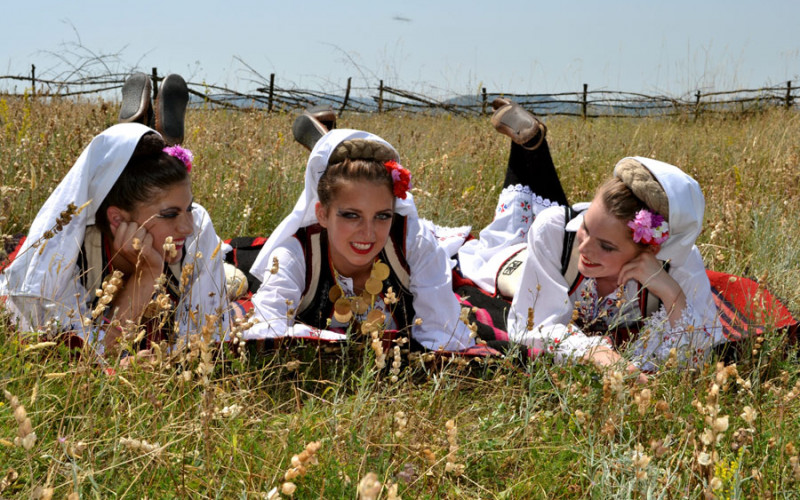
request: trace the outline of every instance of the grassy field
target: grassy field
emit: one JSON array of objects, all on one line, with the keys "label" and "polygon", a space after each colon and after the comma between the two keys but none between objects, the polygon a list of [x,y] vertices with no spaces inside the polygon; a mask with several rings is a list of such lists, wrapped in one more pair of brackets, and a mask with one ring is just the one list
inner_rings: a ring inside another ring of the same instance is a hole
[{"label": "grassy field", "polygon": [[[613,370],[602,374],[586,366],[556,367],[545,361],[524,368],[510,363],[446,363],[435,366],[408,359],[393,382],[389,370],[376,370],[374,355],[357,345],[335,352],[294,348],[241,360],[219,355],[211,362],[196,353],[179,366],[167,359],[153,365],[141,363],[110,377],[88,362],[72,359],[62,345],[30,349],[35,340],[0,325],[0,451],[0,498],[169,498],[174,497],[271,498],[270,493],[299,498],[529,498],[800,498],[800,373],[796,348],[786,349],[784,336],[771,330],[761,340],[744,342],[738,364],[725,367],[712,360],[699,372],[666,371],[640,387]],[[736,118],[548,120],[549,142],[571,201],[587,200],[618,159],[628,155],[651,156],[680,166],[702,183],[707,201],[705,229],[698,243],[709,268],[758,278],[796,313],[800,313],[800,116],[778,110]],[[196,200],[210,211],[220,236],[267,234],[291,208],[302,187],[305,151],[291,139],[292,115],[193,110],[188,113],[186,145],[195,151],[194,190]],[[490,221],[505,167],[507,140],[492,130],[489,119],[396,115],[340,116],[340,126],[371,130],[395,145],[414,176],[416,200],[421,214],[443,224],[480,226]],[[117,104],[27,101],[0,97],[0,235],[24,233],[44,200],[93,136],[116,121]]]}]

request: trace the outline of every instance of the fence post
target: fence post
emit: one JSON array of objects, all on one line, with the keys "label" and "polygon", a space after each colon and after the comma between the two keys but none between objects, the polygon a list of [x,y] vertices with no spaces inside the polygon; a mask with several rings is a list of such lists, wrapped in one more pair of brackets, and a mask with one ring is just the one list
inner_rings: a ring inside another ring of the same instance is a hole
[{"label": "fence post", "polygon": [[157,67],[153,67],[151,71],[152,93],[153,93],[152,97],[152,101],[155,102],[159,92],[158,83],[159,83],[158,78],[158,74]]},{"label": "fence post", "polygon": [[588,84],[584,83],[583,85],[582,108],[582,116],[584,120],[587,118],[588,100]]},{"label": "fence post", "polygon": [[482,109],[481,113],[482,115],[486,115],[487,105],[487,91],[485,87],[482,87]]},{"label": "fence post", "polygon": [[700,107],[701,91],[697,90],[695,95],[696,99],[695,106],[695,114],[694,118],[695,122],[698,118],[700,113]]},{"label": "fence post", "polygon": [[791,80],[787,82],[787,88],[786,92],[785,105],[787,109],[790,109],[792,105],[792,98],[791,91],[792,89],[791,84]]},{"label": "fence post", "polygon": [[378,111],[378,113],[382,113],[383,111],[383,99],[384,85],[383,80],[380,80],[379,87]]},{"label": "fence post", "polygon": [[346,90],[344,98],[342,105],[340,109],[340,114],[344,111],[348,103],[350,93],[351,89],[351,81],[352,77],[348,77]]},{"label": "fence post", "polygon": [[275,73],[270,73],[270,79],[268,99],[268,113],[272,113],[273,109],[274,95],[274,91]]},{"label": "fence post", "polygon": [[34,64],[31,64],[31,80],[32,90],[31,94],[34,98],[36,94],[36,85],[35,70],[36,68]]}]

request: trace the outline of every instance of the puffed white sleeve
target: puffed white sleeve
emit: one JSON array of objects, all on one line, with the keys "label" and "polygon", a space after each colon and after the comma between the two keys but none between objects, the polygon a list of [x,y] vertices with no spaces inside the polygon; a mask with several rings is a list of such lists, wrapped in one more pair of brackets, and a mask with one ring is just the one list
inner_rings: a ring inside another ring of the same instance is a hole
[{"label": "puffed white sleeve", "polygon": [[58,290],[53,298],[47,298],[31,294],[16,294],[5,289],[0,278],[0,306],[5,308],[12,316],[17,323],[17,327],[22,331],[43,331],[51,325],[56,331],[69,331],[77,333],[80,337],[93,345],[98,344],[98,352],[103,353],[102,342],[105,330],[95,328],[94,324],[88,327],[83,325],[83,318],[91,318],[91,312],[87,306],[89,294],[81,285],[77,273],[69,269],[74,276],[66,282],[65,286]]},{"label": "puffed white sleeve", "polygon": [[438,243],[433,233],[423,227],[418,219],[409,217],[407,222],[406,257],[410,270],[410,290],[413,295],[413,305],[416,317],[422,320],[421,324],[412,326],[411,335],[426,349],[455,351],[466,349],[475,345],[469,327],[459,320],[461,308],[453,292],[451,268],[447,253]]},{"label": "puffed white sleeve", "polygon": [[194,202],[192,213],[194,224],[194,233],[187,241],[183,266],[177,278],[181,280],[188,279],[188,284],[184,287],[181,298],[176,307],[180,336],[196,333],[204,326],[207,315],[215,315],[218,319],[215,328],[215,339],[220,340],[226,338],[229,331],[228,305],[224,269],[224,253],[221,248],[223,243],[215,231],[211,218],[205,208]]},{"label": "puffed white sleeve", "polygon": [[[529,251],[523,267],[520,289],[515,295],[508,317],[509,338],[513,341],[554,355],[555,361],[561,363],[581,357],[591,348],[600,345],[611,346],[607,338],[600,336],[587,336],[571,323],[574,306],[569,298],[567,282],[561,272],[561,255],[563,246],[565,222],[564,208],[552,206],[538,214],[528,234]],[[528,330],[529,311],[533,315],[532,329]]]},{"label": "puffed white sleeve", "polygon": [[267,261],[271,265],[277,258],[277,271],[274,275],[268,270],[265,275],[259,290],[253,295],[254,315],[258,322],[244,333],[244,338],[250,340],[281,337],[288,335],[290,329],[294,323],[294,315],[290,314],[290,310],[295,310],[299,305],[305,285],[306,270],[304,259],[296,257],[304,255],[302,246],[296,238],[289,238],[274,248]]},{"label": "puffed white sleeve", "polygon": [[644,325],[635,341],[630,345],[628,351],[634,364],[645,370],[655,371],[669,359],[673,350],[678,365],[691,367],[700,365],[710,353],[712,346],[725,341],[718,320],[718,312],[712,296],[710,284],[699,250],[693,246],[688,258],[681,265],[672,267],[669,272],[683,290],[687,304],[678,321],[671,325],[664,306],[644,320]]}]

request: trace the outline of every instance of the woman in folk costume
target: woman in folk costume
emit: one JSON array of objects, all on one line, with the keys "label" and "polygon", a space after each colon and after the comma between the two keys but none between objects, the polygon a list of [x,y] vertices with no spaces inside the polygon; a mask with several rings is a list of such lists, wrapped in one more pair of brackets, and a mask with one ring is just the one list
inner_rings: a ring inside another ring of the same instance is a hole
[{"label": "woman in folk costume", "polygon": [[453,293],[448,255],[438,243],[429,227],[419,219],[410,189],[410,173],[398,163],[399,157],[394,148],[378,136],[358,130],[335,129],[309,144],[312,149],[306,168],[305,187],[292,211],[273,232],[257,257],[251,271],[263,284],[253,298],[255,317],[260,321],[244,335],[250,340],[309,335],[336,340],[344,339],[353,322],[373,321],[377,316],[382,329],[407,331],[414,347],[435,350],[458,351],[476,346],[469,327],[460,318],[461,309]]},{"label": "woman in folk costume", "polygon": [[[496,128],[513,139],[504,191],[500,197],[495,220],[481,232],[480,239],[468,241],[458,252],[461,272],[488,293],[513,299],[506,326],[511,339],[537,351],[552,352],[557,362],[584,359],[602,367],[623,362],[631,372],[656,369],[672,356],[685,365],[694,365],[702,361],[713,345],[724,342],[718,323],[717,313],[705,268],[695,242],[700,233],[704,210],[704,197],[697,182],[675,166],[643,157],[624,158],[616,164],[612,177],[599,187],[592,203],[568,207],[549,152],[543,124],[515,103],[496,99],[493,120]],[[617,328],[630,328],[637,325],[639,333],[629,339],[614,334]],[[626,339],[629,343],[624,361],[616,348]]]},{"label": "woman in folk costume", "polygon": [[169,147],[157,132],[140,123],[124,123],[110,127],[94,138],[39,211],[22,246],[13,261],[0,276],[0,296],[5,296],[5,306],[22,330],[42,330],[52,328],[77,335],[101,353],[116,348],[118,339],[127,322],[146,324],[153,334],[194,333],[207,321],[205,315],[217,315],[214,331],[224,331],[227,321],[225,311],[227,304],[220,241],[204,208],[193,202],[190,177],[191,153],[177,146]]}]

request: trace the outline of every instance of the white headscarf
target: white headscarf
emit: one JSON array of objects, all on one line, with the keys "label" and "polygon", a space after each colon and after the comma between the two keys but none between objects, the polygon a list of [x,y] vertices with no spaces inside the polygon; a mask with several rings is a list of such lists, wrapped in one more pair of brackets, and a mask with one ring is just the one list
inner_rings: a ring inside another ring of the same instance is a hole
[{"label": "white headscarf", "polygon": [[[292,236],[300,229],[318,222],[315,211],[316,204],[319,200],[317,191],[319,180],[328,167],[329,158],[337,146],[344,141],[354,139],[365,139],[382,143],[396,152],[390,144],[378,136],[364,131],[345,129],[334,129],[318,140],[310,154],[306,169],[304,190],[300,195],[293,210],[278,226],[272,233],[258,255],[250,271],[256,277],[263,281],[268,268],[271,264],[268,259],[275,247]],[[407,199],[395,199],[395,213],[405,216],[417,216],[417,210],[411,193],[407,193]]]},{"label": "white headscarf", "polygon": [[[97,210],[126,166],[142,136],[155,131],[141,124],[128,123],[115,125],[107,129],[93,139],[41,208],[32,224],[25,242],[11,265],[0,274],[0,296],[7,296],[6,308],[16,317],[23,329],[38,330],[51,320],[59,321],[60,328],[83,332],[82,320],[88,314],[86,303],[93,290],[84,290],[78,275],[77,263],[87,226],[94,224]],[[224,275],[222,271],[221,252],[213,261],[209,261],[219,241],[206,210],[196,204],[193,211],[194,233],[186,240],[184,264],[193,262],[195,270],[191,283],[184,295],[188,297],[178,311],[181,322],[181,331],[186,332],[189,325],[186,313],[190,308],[206,314],[213,314],[222,303],[219,299],[225,297]],[[85,208],[51,238],[45,241],[44,234],[54,228],[56,221],[71,202],[78,207],[86,204]],[[203,254],[203,261],[196,259],[197,251]]]},{"label": "white headscarf", "polygon": [[704,214],[705,202],[703,194],[698,182],[676,166],[660,161],[643,157],[632,157],[646,167],[653,175],[665,191],[669,202],[669,237],[661,246],[657,259],[664,261],[668,260],[674,265],[681,265],[688,257],[701,231]]},{"label": "white headscarf", "polygon": [[[679,168],[671,164],[645,157],[627,157],[620,160],[615,167],[615,173],[618,165],[632,159],[640,163],[648,169],[663,188],[667,196],[669,204],[669,236],[666,242],[662,244],[659,253],[655,256],[660,260],[665,261],[669,260],[673,266],[683,264],[695,248],[695,242],[701,231],[704,214],[705,202],[703,194],[698,182]],[[584,211],[566,224],[567,231],[577,231],[583,221]],[[575,205],[576,210],[583,210],[589,205],[583,205],[579,208]]]}]

